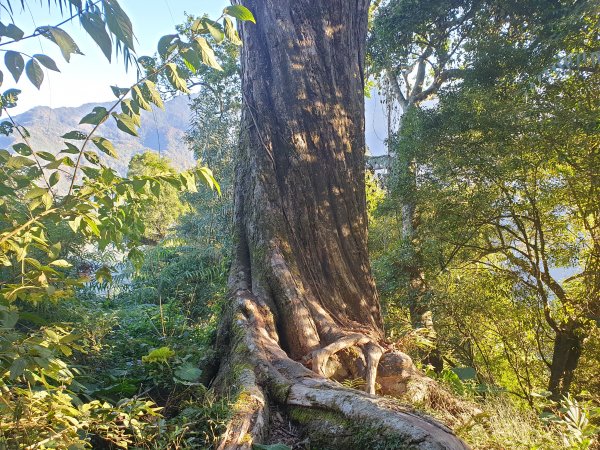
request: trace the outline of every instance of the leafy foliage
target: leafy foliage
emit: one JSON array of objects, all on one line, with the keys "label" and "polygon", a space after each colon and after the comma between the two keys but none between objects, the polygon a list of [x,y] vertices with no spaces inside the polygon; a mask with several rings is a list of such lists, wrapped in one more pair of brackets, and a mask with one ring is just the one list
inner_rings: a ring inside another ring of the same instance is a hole
[{"label": "leafy foliage", "polygon": [[[5,446],[42,446],[82,448],[97,440],[120,447],[144,445],[154,439],[164,423],[159,407],[152,401],[123,397],[133,395],[137,390],[94,389],[74,362],[102,346],[102,332],[96,337],[77,332],[75,325],[50,319],[58,313],[40,313],[48,306],[68,302],[82,289],[96,284],[101,290],[116,283],[114,265],[104,264],[94,267],[74,266],[76,252],[86,246],[125,254],[136,268],[142,268],[143,254],[140,248],[146,227],[145,207],[149,199],[159,200],[165,191],[178,200],[178,192],[195,191],[199,181],[218,192],[220,188],[207,166],[180,173],[171,170],[143,172],[135,160],[129,177],[122,177],[101,162],[98,151],[117,158],[118,151],[110,141],[97,134],[99,126],[112,117],[121,131],[135,135],[141,124],[141,110],[151,110],[151,104],[162,107],[163,101],[155,83],[165,70],[172,88],[185,92],[188,86],[170,59],[166,61],[139,74],[138,82],[128,88],[112,87],[117,100],[110,108],[96,107],[79,122],[92,125],[90,133],[74,129],[62,136],[65,148],[56,154],[34,148],[28,143],[29,132],[13,120],[8,110],[18,103],[18,90],[5,91],[0,100],[0,108],[9,119],[1,124],[4,134],[17,133],[24,142],[13,145],[11,150],[0,150],[0,212],[0,313],[2,324],[0,331],[0,388],[4,391],[0,425],[0,441]],[[56,2],[62,10],[68,4],[70,14],[80,19],[84,28],[110,60],[113,47],[124,54],[126,65],[134,61],[141,69],[147,58],[134,59],[134,36],[131,22],[116,0],[103,0],[99,2]],[[177,34],[170,42],[171,59],[181,58],[194,68],[206,64],[218,70],[212,47],[201,35],[210,33],[208,19],[202,19],[186,41]],[[73,54],[80,54],[77,44],[60,26],[38,27],[29,37],[14,24],[0,27],[0,34],[13,39],[0,44],[13,46],[18,41],[40,35],[58,45],[67,63]],[[58,65],[46,55],[28,56],[10,49],[5,56],[6,67],[16,80],[24,73],[38,89],[44,80],[41,65],[58,72]],[[186,356],[180,356],[164,345],[149,351],[145,360],[149,365],[176,362],[170,377],[185,386],[198,386],[199,370]],[[251,13],[236,9],[231,17]],[[110,392],[120,392],[117,398],[106,398]],[[165,330],[162,304],[160,315]]]},{"label": "leafy foliage", "polygon": [[[143,237],[146,243],[156,243],[167,237],[169,231],[175,224],[177,220],[187,209],[180,199],[179,193],[175,187],[169,184],[159,184],[150,178],[158,176],[176,174],[169,161],[152,152],[146,152],[134,156],[129,163],[128,177],[141,177],[134,187],[139,194],[145,196],[143,217],[144,231]],[[195,185],[190,187],[195,190]],[[211,172],[206,172],[211,176]]]},{"label": "leafy foliage", "polygon": [[[598,365],[598,252],[596,244],[598,227],[597,160],[598,69],[565,67],[553,63],[557,58],[598,50],[598,13],[589,1],[574,6],[567,2],[419,2],[389,1],[375,13],[371,44],[371,66],[379,76],[391,71],[397,75],[404,97],[390,96],[402,110],[400,130],[388,139],[393,165],[387,179],[386,194],[372,213],[370,244],[378,286],[382,293],[388,331],[401,347],[411,351],[428,343],[419,340],[421,328],[413,329],[410,318],[412,277],[407,269],[418,265],[422,299],[435,318],[436,344],[446,367],[434,375],[460,395],[504,399],[508,409],[530,408],[536,415],[549,408],[562,417],[559,402],[568,393],[578,400],[589,399],[588,411],[593,411],[600,394],[589,367]],[[565,424],[549,427],[534,417],[523,421],[530,426],[529,446],[577,448],[578,432]],[[517,441],[509,417],[500,411],[507,428],[490,418],[490,427],[512,436],[500,440],[473,424],[483,435],[469,434],[482,449]],[[429,93],[436,103],[423,104],[422,95],[446,69],[459,78],[445,80]],[[460,379],[461,366],[476,371],[472,386]],[[412,234],[406,232],[405,207],[413,206]],[[549,390],[555,402],[551,404],[538,394]],[[389,90],[389,80],[381,76],[379,87]],[[443,54],[456,46],[451,59],[444,59]],[[419,72],[420,62],[431,69]]]}]

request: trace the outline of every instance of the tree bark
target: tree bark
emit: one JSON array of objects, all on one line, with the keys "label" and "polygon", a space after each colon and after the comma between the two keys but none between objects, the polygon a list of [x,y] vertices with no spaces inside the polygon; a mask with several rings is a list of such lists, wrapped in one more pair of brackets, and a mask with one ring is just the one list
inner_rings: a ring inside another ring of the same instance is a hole
[{"label": "tree bark", "polygon": [[550,376],[548,389],[552,394],[551,399],[558,401],[569,393],[570,387],[573,380],[574,373],[577,367],[582,350],[583,342],[583,338],[577,334],[577,331],[565,326],[555,333],[552,361],[550,367]]},{"label": "tree bark", "polygon": [[[212,386],[219,393],[237,392],[233,419],[218,448],[250,448],[252,442],[266,441],[270,405],[277,404],[292,414],[295,407],[330,412],[398,437],[399,448],[456,449],[468,448],[445,427],[373,395],[380,360],[398,361],[396,377],[406,379],[414,373],[409,359],[385,351],[382,319],[367,252],[367,221],[365,187],[364,88],[363,69],[369,0],[247,0],[242,3],[254,13],[256,24],[244,22],[240,30],[244,45],[241,52],[243,107],[239,154],[237,159],[234,222],[234,249],[230,279],[231,299],[217,337],[217,347],[221,352],[221,365]],[[365,377],[368,394],[344,388],[326,378],[348,378]]]}]

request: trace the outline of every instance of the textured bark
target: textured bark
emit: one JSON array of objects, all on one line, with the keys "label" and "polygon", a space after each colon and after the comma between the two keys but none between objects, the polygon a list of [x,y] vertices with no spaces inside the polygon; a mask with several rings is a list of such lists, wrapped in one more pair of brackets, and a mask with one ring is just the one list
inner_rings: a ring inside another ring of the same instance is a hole
[{"label": "textured bark", "polygon": [[256,15],[257,24],[246,24],[243,30],[244,46],[242,52],[242,87],[244,94],[244,126],[236,189],[236,258],[240,266],[234,273],[234,283],[246,284],[272,307],[276,314],[283,345],[292,357],[299,358],[339,337],[342,329],[360,330],[378,339],[382,337],[382,319],[368,260],[364,180],[364,131],[363,64],[368,2],[315,1],[262,1],[246,2]]},{"label": "textured bark", "polygon": [[243,4],[253,11],[257,24],[246,22],[240,27],[244,44],[241,55],[243,100],[242,131],[236,171],[234,252],[230,279],[231,301],[218,335],[217,348],[222,351],[222,362],[213,386],[217,392],[243,391],[243,402],[234,404],[234,417],[221,443],[221,449],[247,448],[265,438],[270,402],[291,407],[319,408],[384,430],[399,438],[399,448],[461,449],[467,447],[446,428],[372,395],[341,387],[326,378],[340,372],[363,375],[368,382],[367,390],[373,394],[379,359],[385,362],[382,318],[367,253],[367,223],[364,178],[364,94],[363,64],[369,0],[245,0]]}]

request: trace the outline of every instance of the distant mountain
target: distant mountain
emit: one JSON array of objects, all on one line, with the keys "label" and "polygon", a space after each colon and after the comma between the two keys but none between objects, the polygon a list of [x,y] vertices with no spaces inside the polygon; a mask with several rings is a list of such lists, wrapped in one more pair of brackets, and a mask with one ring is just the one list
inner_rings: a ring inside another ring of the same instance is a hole
[{"label": "distant mountain", "polygon": [[[117,129],[115,121],[111,118],[101,125],[97,134],[111,140],[120,158],[116,159],[101,154],[103,162],[116,170],[122,175],[126,174],[129,161],[133,155],[148,150],[159,152],[170,159],[176,168],[185,169],[194,165],[195,161],[193,155],[184,142],[184,136],[189,124],[190,112],[188,105],[189,99],[185,96],[179,96],[165,103],[165,111],[156,108],[151,112],[142,111],[142,126],[137,137],[131,136]],[[65,147],[61,136],[71,130],[89,131],[93,127],[89,125],[78,125],[79,121],[96,106],[111,107],[112,103],[97,104],[93,103],[75,107],[49,108],[41,105],[14,117],[15,121],[26,128],[31,135],[29,142],[35,151],[45,151],[56,153]],[[6,148],[22,139],[13,135],[9,137],[0,136],[0,148]]]},{"label": "distant mountain", "polygon": [[[142,111],[142,127],[139,131],[140,137],[134,137],[120,131],[112,118],[100,127],[98,134],[110,140],[114,145],[119,155],[117,160],[100,153],[104,163],[117,170],[121,175],[125,175],[129,161],[133,155],[148,150],[156,151],[169,158],[177,169],[187,169],[195,164],[194,156],[184,143],[184,135],[189,125],[190,111],[188,106],[189,100],[187,96],[179,96],[165,103],[165,111],[156,108],[151,112]],[[69,131],[78,129],[84,131],[92,129],[90,125],[78,125],[79,121],[96,106],[111,107],[111,102],[101,104],[91,103],[76,107],[51,108],[44,106],[35,107],[14,117],[17,123],[26,127],[31,135],[29,141],[35,151],[48,151],[54,154],[66,147],[60,137]],[[366,101],[366,139],[371,155],[381,155],[386,153],[384,141],[387,137],[386,123],[379,96],[375,95]],[[11,137],[0,136],[0,148],[10,149],[10,145],[22,141],[13,134]]]}]

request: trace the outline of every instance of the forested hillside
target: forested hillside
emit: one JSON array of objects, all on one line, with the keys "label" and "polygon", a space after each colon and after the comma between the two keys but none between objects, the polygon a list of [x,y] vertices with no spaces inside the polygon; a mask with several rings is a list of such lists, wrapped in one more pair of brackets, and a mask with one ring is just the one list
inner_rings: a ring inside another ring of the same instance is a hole
[{"label": "forested hillside", "polygon": [[[0,449],[85,449],[410,450],[600,449],[600,8],[591,0],[359,0],[245,0],[226,7],[220,17],[185,16],[169,35],[156,36],[156,53],[139,55],[134,31],[143,18],[128,17],[126,0],[47,2],[58,25],[30,29],[19,19],[31,2],[1,0],[0,50],[5,54],[0,79],[28,80],[32,92],[74,58],[87,58],[67,30],[76,22],[109,61],[114,58],[138,74],[132,86],[113,86],[114,102],[53,109],[41,107],[13,116],[21,91],[8,88],[0,99]],[[383,103],[386,155],[373,159],[367,153],[365,97],[374,92]],[[30,38],[54,46],[65,61],[21,50]]]}]

